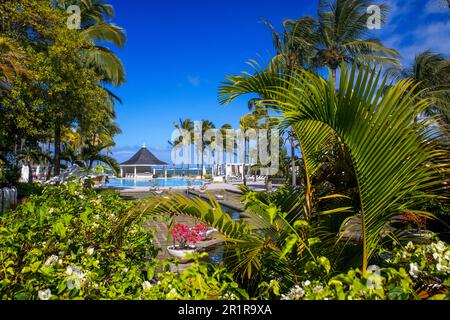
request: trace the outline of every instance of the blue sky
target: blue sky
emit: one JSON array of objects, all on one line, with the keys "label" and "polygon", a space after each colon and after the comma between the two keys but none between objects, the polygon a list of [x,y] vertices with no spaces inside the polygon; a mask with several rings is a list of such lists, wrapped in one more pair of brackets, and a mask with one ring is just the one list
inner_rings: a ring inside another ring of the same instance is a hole
[{"label": "blue sky", "polygon": [[[123,131],[116,139],[117,146],[113,155],[120,161],[126,160],[144,143],[163,161],[170,161],[170,151],[167,143],[173,131],[173,122],[181,118],[196,120],[207,119],[212,121],[219,127],[225,123],[229,123],[237,127],[240,118],[247,113],[246,100],[242,99],[225,108],[217,103],[217,90],[226,75],[235,74],[247,69],[245,62],[251,59],[268,59],[273,53],[271,35],[259,18],[264,17],[278,27],[285,18],[298,18],[304,15],[315,15],[317,8],[317,0],[174,0],[170,1],[110,0],[116,9],[114,22],[126,30],[128,39],[124,48],[115,50],[124,63],[127,74],[127,83],[114,90],[125,103],[117,106],[118,121]],[[405,64],[411,61],[415,54],[427,49],[446,54],[450,53],[450,10],[439,7],[439,0],[385,0],[392,8],[389,23],[373,35],[381,38],[386,45],[393,47],[402,53]]]}]

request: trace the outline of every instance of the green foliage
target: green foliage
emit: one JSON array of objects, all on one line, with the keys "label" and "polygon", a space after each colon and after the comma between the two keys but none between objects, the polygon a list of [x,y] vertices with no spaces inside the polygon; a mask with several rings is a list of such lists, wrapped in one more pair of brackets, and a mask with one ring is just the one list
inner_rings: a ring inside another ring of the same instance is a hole
[{"label": "green foliage", "polygon": [[17,185],[18,195],[19,200],[21,198],[28,197],[32,195],[40,195],[44,189],[42,185],[37,183],[33,184],[23,183],[21,183]]},{"label": "green foliage", "polygon": [[[418,116],[431,105],[431,101],[424,99],[413,93],[416,86],[412,81],[401,81],[385,91],[380,89],[386,86],[387,80],[382,78],[377,70],[366,67],[358,67],[355,63],[351,69],[342,64],[339,88],[336,90],[333,78],[329,81],[315,74],[302,70],[295,70],[290,74],[272,75],[264,70],[251,77],[240,76],[228,77],[228,81],[221,90],[221,101],[228,102],[245,93],[257,93],[267,97],[266,104],[278,107],[289,126],[303,129],[297,132],[309,179],[321,165],[314,156],[328,138],[325,131],[336,134],[348,150],[357,183],[360,214],[357,218],[362,226],[363,270],[367,268],[370,257],[374,254],[381,239],[380,235],[386,226],[393,218],[409,208],[416,208],[432,197],[437,198],[436,192],[441,192],[444,179],[439,173],[448,167],[448,152],[439,148],[436,133],[428,127],[435,121],[426,117],[417,120]],[[413,210],[416,215],[433,216],[419,209]],[[319,126],[324,126],[325,130],[319,130]],[[386,181],[392,181],[387,188]]]},{"label": "green foliage", "polygon": [[211,265],[199,262],[198,260],[203,255],[195,256],[194,262],[190,267],[179,274],[174,272],[162,272],[157,275],[156,279],[153,283],[147,282],[144,285],[144,289],[143,298],[153,300],[234,300],[249,299],[248,295],[244,290],[240,289],[238,284],[234,280],[230,273],[227,272],[225,268]]},{"label": "green foliage", "polygon": [[303,281],[290,289],[287,293],[282,295],[280,299],[289,300],[399,300],[424,299],[450,299],[449,286],[450,267],[449,269],[450,253],[449,246],[440,240],[429,245],[416,245],[409,243],[405,248],[398,246],[392,251],[392,258],[388,259],[389,267],[384,268],[372,267],[371,271],[364,274],[358,269],[351,269],[345,273],[334,276],[327,281],[321,281],[310,274],[310,280]]},{"label": "green foliage", "polygon": [[135,220],[117,239],[113,233],[116,225],[130,208],[130,204],[123,202],[116,193],[110,192],[99,193],[75,183],[70,183],[55,187],[49,187],[44,190],[42,196],[32,196],[30,200],[16,210],[0,218],[0,263],[1,267],[0,294],[1,299],[33,299],[46,298],[51,292],[51,299],[134,299],[139,297],[142,292],[142,283],[147,280],[147,272],[153,265],[152,260],[158,252],[152,245],[152,231],[143,227],[143,220]]}]

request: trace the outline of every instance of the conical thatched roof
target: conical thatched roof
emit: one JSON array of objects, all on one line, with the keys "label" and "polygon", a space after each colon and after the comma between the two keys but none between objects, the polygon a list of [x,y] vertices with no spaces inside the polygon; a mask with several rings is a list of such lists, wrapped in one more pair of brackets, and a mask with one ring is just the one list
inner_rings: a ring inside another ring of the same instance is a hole
[{"label": "conical thatched roof", "polygon": [[146,166],[144,165],[153,166],[167,166],[168,164],[162,161],[161,161],[154,155],[145,147],[143,147],[129,160],[121,164],[121,165],[125,166],[130,165],[130,166],[137,165],[141,165]]}]

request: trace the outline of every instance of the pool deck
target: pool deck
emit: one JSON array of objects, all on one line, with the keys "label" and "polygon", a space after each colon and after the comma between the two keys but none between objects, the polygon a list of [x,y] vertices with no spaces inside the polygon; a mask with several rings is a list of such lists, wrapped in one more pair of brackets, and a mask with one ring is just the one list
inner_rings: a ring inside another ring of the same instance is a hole
[{"label": "pool deck", "polygon": [[[207,191],[217,191],[224,190],[234,192],[240,192],[239,187],[243,183],[212,183],[207,185]],[[138,193],[149,192],[150,186],[146,186],[144,187],[111,187],[121,192],[130,193]],[[247,186],[254,191],[260,192],[265,191],[265,186],[264,182],[255,182],[249,181]],[[177,187],[160,187],[161,190],[166,191],[174,190],[175,191],[186,191],[188,187],[184,186],[179,186]],[[199,190],[200,186],[195,186],[195,190]]]}]

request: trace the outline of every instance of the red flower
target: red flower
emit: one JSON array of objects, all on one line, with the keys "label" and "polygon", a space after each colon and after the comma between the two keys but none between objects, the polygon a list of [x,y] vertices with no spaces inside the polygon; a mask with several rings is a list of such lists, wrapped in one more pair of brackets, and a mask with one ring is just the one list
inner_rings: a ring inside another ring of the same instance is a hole
[{"label": "red flower", "polygon": [[[179,224],[175,225],[171,232],[171,234],[175,241],[177,241],[183,247],[187,247],[188,244],[194,245],[198,242],[202,240],[203,240],[203,235],[202,235],[200,230],[204,230],[204,227],[195,226],[192,231],[188,226],[182,224]],[[205,225],[206,229],[207,231],[207,227]]]},{"label": "red flower", "polygon": [[401,221],[405,224],[410,224],[415,225],[421,228],[426,228],[427,219],[424,217],[422,217],[410,212],[406,212],[400,217]]}]

